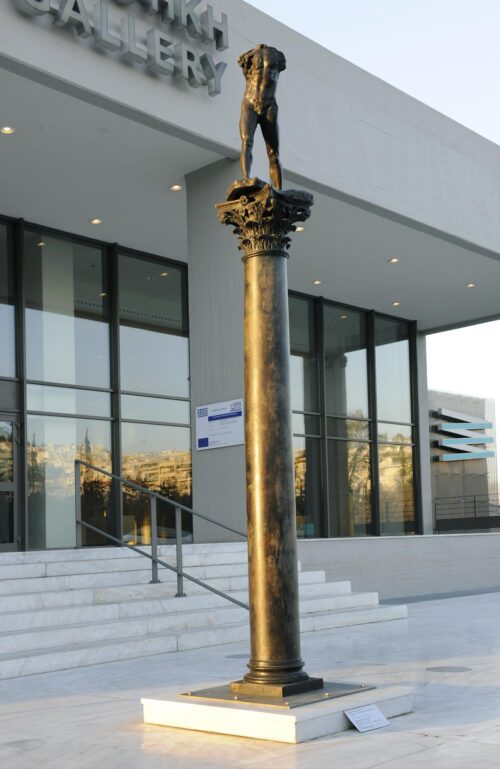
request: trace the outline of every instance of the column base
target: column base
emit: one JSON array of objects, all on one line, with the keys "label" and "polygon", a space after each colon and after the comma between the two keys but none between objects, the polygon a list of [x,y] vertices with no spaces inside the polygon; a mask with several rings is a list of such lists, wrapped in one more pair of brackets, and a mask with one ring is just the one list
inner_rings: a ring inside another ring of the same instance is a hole
[{"label": "column base", "polygon": [[253,698],[284,698],[323,688],[323,679],[307,677],[302,680],[294,682],[281,684],[260,682],[256,683],[243,680],[234,681],[230,683],[230,689],[234,694],[245,697],[249,696]]}]

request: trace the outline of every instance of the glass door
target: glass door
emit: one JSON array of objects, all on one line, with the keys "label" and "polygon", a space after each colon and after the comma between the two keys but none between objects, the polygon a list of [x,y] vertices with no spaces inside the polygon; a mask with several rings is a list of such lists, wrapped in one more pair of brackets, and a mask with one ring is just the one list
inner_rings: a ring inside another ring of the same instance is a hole
[{"label": "glass door", "polygon": [[0,552],[18,550],[17,492],[17,471],[16,465],[17,443],[17,423],[10,417],[0,414]]}]

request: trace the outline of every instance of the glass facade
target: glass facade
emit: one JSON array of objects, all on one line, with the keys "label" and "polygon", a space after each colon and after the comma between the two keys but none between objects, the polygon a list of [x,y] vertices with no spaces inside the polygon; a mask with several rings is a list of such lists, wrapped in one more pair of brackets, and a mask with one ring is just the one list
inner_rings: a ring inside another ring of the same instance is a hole
[{"label": "glass facade", "polygon": [[[76,459],[128,478],[191,505],[191,468],[186,270],[181,264],[19,223],[0,223],[0,418],[0,549],[14,542],[15,506],[19,502],[22,534],[19,541],[27,549],[75,547],[75,463]],[[150,542],[149,502],[124,492],[109,478],[82,464],[80,489],[83,519],[95,527],[133,542]],[[19,481],[7,477],[14,455],[12,435],[18,422],[23,426],[24,440],[20,441]],[[171,537],[173,512],[159,504],[158,518],[163,538]],[[110,544],[102,535],[83,529],[84,545]],[[6,403],[3,393],[12,393],[16,396]],[[20,244],[15,262],[13,242]],[[188,536],[191,524],[183,522]]]},{"label": "glass facade", "polygon": [[[187,270],[183,264],[17,222],[0,221],[0,536],[0,550],[75,547],[75,458],[190,506],[192,501]],[[414,328],[410,322],[294,293],[290,297],[291,366],[297,532],[303,538],[410,534],[419,531],[415,486]],[[134,543],[148,544],[151,536],[150,498],[83,466],[80,489],[83,518],[97,528]],[[157,515],[161,540],[168,541],[174,532],[174,510],[158,501]],[[107,544],[101,535],[84,529],[84,545]],[[182,519],[185,539],[191,538],[192,522],[189,516]]]},{"label": "glass facade", "polygon": [[295,474],[298,535],[302,537],[343,537],[416,533],[417,527],[414,482],[414,437],[411,353],[412,323],[310,297],[290,295],[290,320]]},{"label": "glass facade", "polygon": [[0,377],[15,377],[16,373],[15,344],[15,290],[14,269],[13,250],[11,246],[11,234],[9,228],[5,225],[0,223],[0,348],[2,352],[0,356]]}]

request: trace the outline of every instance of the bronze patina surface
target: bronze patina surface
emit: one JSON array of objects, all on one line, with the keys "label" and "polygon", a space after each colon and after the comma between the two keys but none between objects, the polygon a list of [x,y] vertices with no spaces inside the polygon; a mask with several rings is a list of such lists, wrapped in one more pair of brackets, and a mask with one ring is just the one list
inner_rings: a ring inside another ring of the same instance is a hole
[{"label": "bronze patina surface", "polygon": [[259,179],[235,181],[228,192],[228,200],[217,205],[220,222],[233,227],[243,253],[245,289],[244,312],[245,414],[251,653],[248,672],[243,680],[232,683],[233,696],[280,698],[323,687],[323,680],[310,678],[303,669],[300,648],[299,611],[290,389],[287,254],[295,224],[308,219],[313,199],[309,193],[295,190],[281,191]]},{"label": "bronze patina surface", "polygon": [[269,160],[271,181],[276,189],[282,189],[282,169],[279,157],[279,141],[278,108],[275,96],[280,72],[287,68],[284,54],[275,48],[261,44],[240,56],[238,63],[242,68],[246,81],[246,87],[241,107],[240,132],[242,142],[241,167],[244,179],[249,179],[252,165],[252,152],[255,132],[258,125],[260,125]]}]

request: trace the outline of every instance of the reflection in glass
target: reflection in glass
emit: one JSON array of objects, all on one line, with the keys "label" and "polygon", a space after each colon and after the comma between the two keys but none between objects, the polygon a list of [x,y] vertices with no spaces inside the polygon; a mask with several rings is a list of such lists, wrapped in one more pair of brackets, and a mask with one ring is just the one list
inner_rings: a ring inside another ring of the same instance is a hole
[{"label": "reflection in glass", "polygon": [[[159,425],[122,423],[122,475],[129,480],[190,507],[192,498],[190,430],[186,428]],[[150,507],[150,498],[123,485],[123,524],[125,540],[131,543],[149,544],[151,536]],[[157,512],[159,537],[163,540],[169,540],[175,536],[175,515],[173,506],[158,500]],[[183,514],[183,531],[188,538],[192,529],[191,516]]]},{"label": "reflection in glass", "polygon": [[168,399],[123,395],[121,401],[121,410],[123,419],[130,419],[155,422],[164,422],[178,424],[189,425],[190,421],[190,402]]},{"label": "reflection in glass", "polygon": [[27,384],[27,407],[28,411],[46,412],[68,414],[110,417],[110,397],[108,393],[60,387],[55,387]]},{"label": "reflection in glass", "polygon": [[[79,459],[111,472],[111,443],[110,426],[109,422],[63,417],[46,417],[29,415],[27,425],[27,452],[29,543],[30,549],[75,547],[75,497],[74,460]],[[110,500],[110,479],[82,466],[82,518],[91,524],[113,534],[115,529]],[[82,535],[84,544],[105,544],[105,539],[83,529]]]},{"label": "reflection in glass", "polygon": [[178,267],[122,255],[120,259],[119,281],[121,384],[123,390],[181,397],[189,397],[189,357],[184,283],[185,271]]},{"label": "reflection in glass", "polygon": [[326,409],[328,414],[360,417],[368,417],[367,363],[365,317],[363,312],[327,304],[324,309],[325,378],[326,396]]},{"label": "reflection in glass", "polygon": [[14,496],[12,492],[0,491],[0,545],[7,544],[13,544],[14,540]]},{"label": "reflection in glass", "polygon": [[321,434],[320,421],[319,417],[311,415],[292,413],[292,428],[293,434],[304,435],[318,436]]},{"label": "reflection in glass", "polygon": [[411,421],[410,366],[408,332],[408,323],[394,319],[376,316],[375,321],[377,412],[379,419],[403,423]]},{"label": "reflection in glass", "polygon": [[26,231],[25,237],[26,342],[27,379],[106,388],[110,385],[109,362],[108,295],[106,258],[102,249],[49,235]]},{"label": "reflection in glass", "polygon": [[8,231],[6,225],[0,225],[0,348],[1,352],[0,359],[0,376],[9,377],[15,377],[15,324],[14,291],[13,259],[8,247]]},{"label": "reflection in glass", "polygon": [[4,483],[13,482],[14,478],[13,440],[13,424],[9,422],[0,422],[0,483]]},{"label": "reflection in glass", "polygon": [[289,299],[291,356],[291,398],[293,411],[318,412],[318,380],[313,303],[306,298],[291,295]]},{"label": "reflection in glass", "polygon": [[378,439],[380,442],[403,443],[412,443],[412,427],[408,425],[378,422]]},{"label": "reflection in glass", "polygon": [[293,446],[295,473],[295,489],[297,536],[303,538],[317,537],[321,536],[321,489],[320,466],[320,443],[318,439],[293,437]]},{"label": "reflection in glass", "polygon": [[370,455],[369,443],[361,442],[339,441],[329,440],[328,445],[328,463],[330,506],[330,536],[339,537],[360,536],[372,534]]},{"label": "reflection in glass", "polygon": [[413,450],[411,446],[388,445],[379,445],[379,490],[381,529],[381,534],[402,534],[415,533],[415,511],[413,487]]},{"label": "reflection in glass", "polygon": [[357,420],[352,420],[329,417],[327,420],[328,426],[328,435],[332,437],[345,438],[352,440],[361,440],[365,441],[369,439],[369,424],[367,421]]}]

